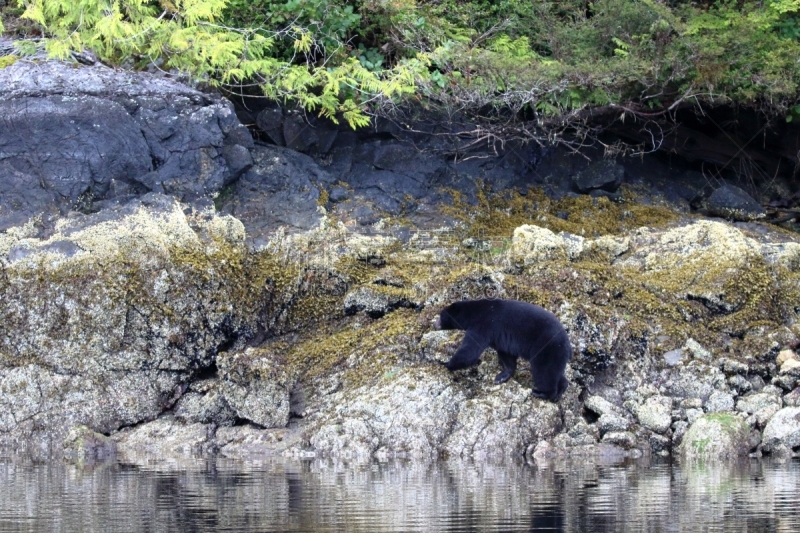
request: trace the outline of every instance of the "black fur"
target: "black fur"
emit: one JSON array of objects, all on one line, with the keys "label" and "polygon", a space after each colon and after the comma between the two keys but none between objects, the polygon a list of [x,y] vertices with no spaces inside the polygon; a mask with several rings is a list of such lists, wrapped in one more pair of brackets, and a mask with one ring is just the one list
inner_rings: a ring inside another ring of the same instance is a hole
[{"label": "black fur", "polygon": [[563,373],[572,355],[572,348],[567,334],[557,317],[541,307],[525,302],[497,299],[485,299],[456,302],[443,309],[436,324],[438,329],[448,330],[457,329],[466,331],[465,337],[457,351],[445,366],[452,371],[477,365],[484,350],[489,346],[497,351],[503,371],[495,377],[495,383],[503,383],[512,377],[516,369],[517,357],[530,361],[534,387],[533,396],[557,402],[569,384]]}]

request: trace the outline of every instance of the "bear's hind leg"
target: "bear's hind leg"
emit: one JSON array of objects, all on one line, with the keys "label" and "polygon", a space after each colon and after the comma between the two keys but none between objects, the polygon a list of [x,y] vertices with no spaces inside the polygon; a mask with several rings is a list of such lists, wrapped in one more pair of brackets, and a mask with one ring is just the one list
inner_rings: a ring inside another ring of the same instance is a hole
[{"label": "bear's hind leg", "polygon": [[494,379],[495,384],[502,384],[509,380],[515,374],[517,363],[517,357],[498,350],[498,357],[503,369]]}]

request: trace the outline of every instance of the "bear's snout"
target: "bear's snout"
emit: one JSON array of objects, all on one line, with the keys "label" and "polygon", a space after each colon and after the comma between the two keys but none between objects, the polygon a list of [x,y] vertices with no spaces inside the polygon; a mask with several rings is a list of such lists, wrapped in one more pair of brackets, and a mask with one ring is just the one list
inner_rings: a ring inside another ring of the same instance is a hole
[{"label": "bear's snout", "polygon": [[434,323],[434,328],[438,330],[441,329],[441,317],[442,316],[438,315],[437,316]]}]

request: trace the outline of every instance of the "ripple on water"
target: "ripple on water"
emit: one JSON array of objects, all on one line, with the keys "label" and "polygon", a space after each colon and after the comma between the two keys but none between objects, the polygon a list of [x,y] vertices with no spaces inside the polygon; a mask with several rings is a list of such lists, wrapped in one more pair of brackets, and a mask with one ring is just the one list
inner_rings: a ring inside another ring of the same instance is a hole
[{"label": "ripple on water", "polygon": [[519,461],[502,463],[445,461],[430,463],[402,462],[351,464],[330,460],[303,461],[284,459],[243,462],[220,459],[174,460],[152,462],[79,464],[0,458],[0,532],[332,532],[336,531],[369,532],[597,532],[636,531],[648,532],[715,531],[726,532],[800,532],[800,508],[797,504],[800,470],[800,462],[747,461],[733,465],[677,465],[644,461],[604,464],[588,460],[557,462],[540,467]]}]

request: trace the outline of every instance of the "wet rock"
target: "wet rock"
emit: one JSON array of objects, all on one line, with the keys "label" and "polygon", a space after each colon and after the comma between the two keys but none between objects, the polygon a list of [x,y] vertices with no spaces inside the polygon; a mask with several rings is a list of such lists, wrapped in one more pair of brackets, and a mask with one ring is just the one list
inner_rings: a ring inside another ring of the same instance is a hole
[{"label": "wet rock", "polygon": [[124,459],[129,456],[143,455],[154,456],[169,456],[192,455],[207,453],[213,449],[211,427],[203,424],[183,424],[171,417],[165,417],[124,430],[111,436],[117,444],[118,454]]},{"label": "wet rock", "polygon": [[672,429],[673,427],[672,444],[673,446],[677,446],[681,443],[684,436],[688,428],[690,423],[686,421],[677,421],[673,423]]},{"label": "wet rock", "polygon": [[626,449],[630,449],[635,447],[637,441],[635,435],[628,431],[621,431],[617,432],[610,432],[605,434],[602,439],[602,443],[611,444]]},{"label": "wet rock", "polygon": [[647,399],[643,405],[638,406],[636,414],[640,424],[645,427],[657,433],[664,433],[669,430],[672,423],[671,411],[672,409],[672,398],[664,396],[654,396]]},{"label": "wet rock", "polygon": [[601,190],[610,192],[614,192],[618,189],[624,178],[625,170],[623,166],[611,161],[602,161],[591,165],[586,169],[580,172],[573,177],[573,181],[576,191],[583,193],[587,193],[593,190]]},{"label": "wet rock", "polygon": [[64,439],[63,443],[64,457],[70,459],[94,459],[101,460],[113,457],[116,453],[116,442],[112,439],[102,434],[98,433],[83,425],[79,425],[71,428]]},{"label": "wet rock", "polygon": [[791,454],[794,448],[800,447],[800,407],[785,407],[776,413],[767,423],[762,436],[762,450],[767,453],[779,455]]},{"label": "wet rock", "polygon": [[222,427],[217,430],[215,436],[215,445],[220,456],[239,459],[249,459],[266,456],[275,455],[289,446],[289,442],[284,442],[285,430],[265,430],[248,425],[232,427]]},{"label": "wet rock", "polygon": [[683,458],[691,460],[701,460],[730,459],[747,455],[749,451],[749,429],[744,420],[732,414],[722,413],[706,414],[697,419],[688,429],[683,437],[680,447],[680,451]]},{"label": "wet rock", "polygon": [[671,438],[663,435],[655,434],[651,434],[648,439],[649,446],[652,453],[656,454],[663,457],[669,456],[670,451],[672,446],[672,442]]},{"label": "wet rock", "polygon": [[740,188],[735,186],[726,184],[716,189],[708,199],[707,204],[708,210],[714,215],[734,220],[747,221],[763,218],[767,215],[764,208],[749,195]]}]

